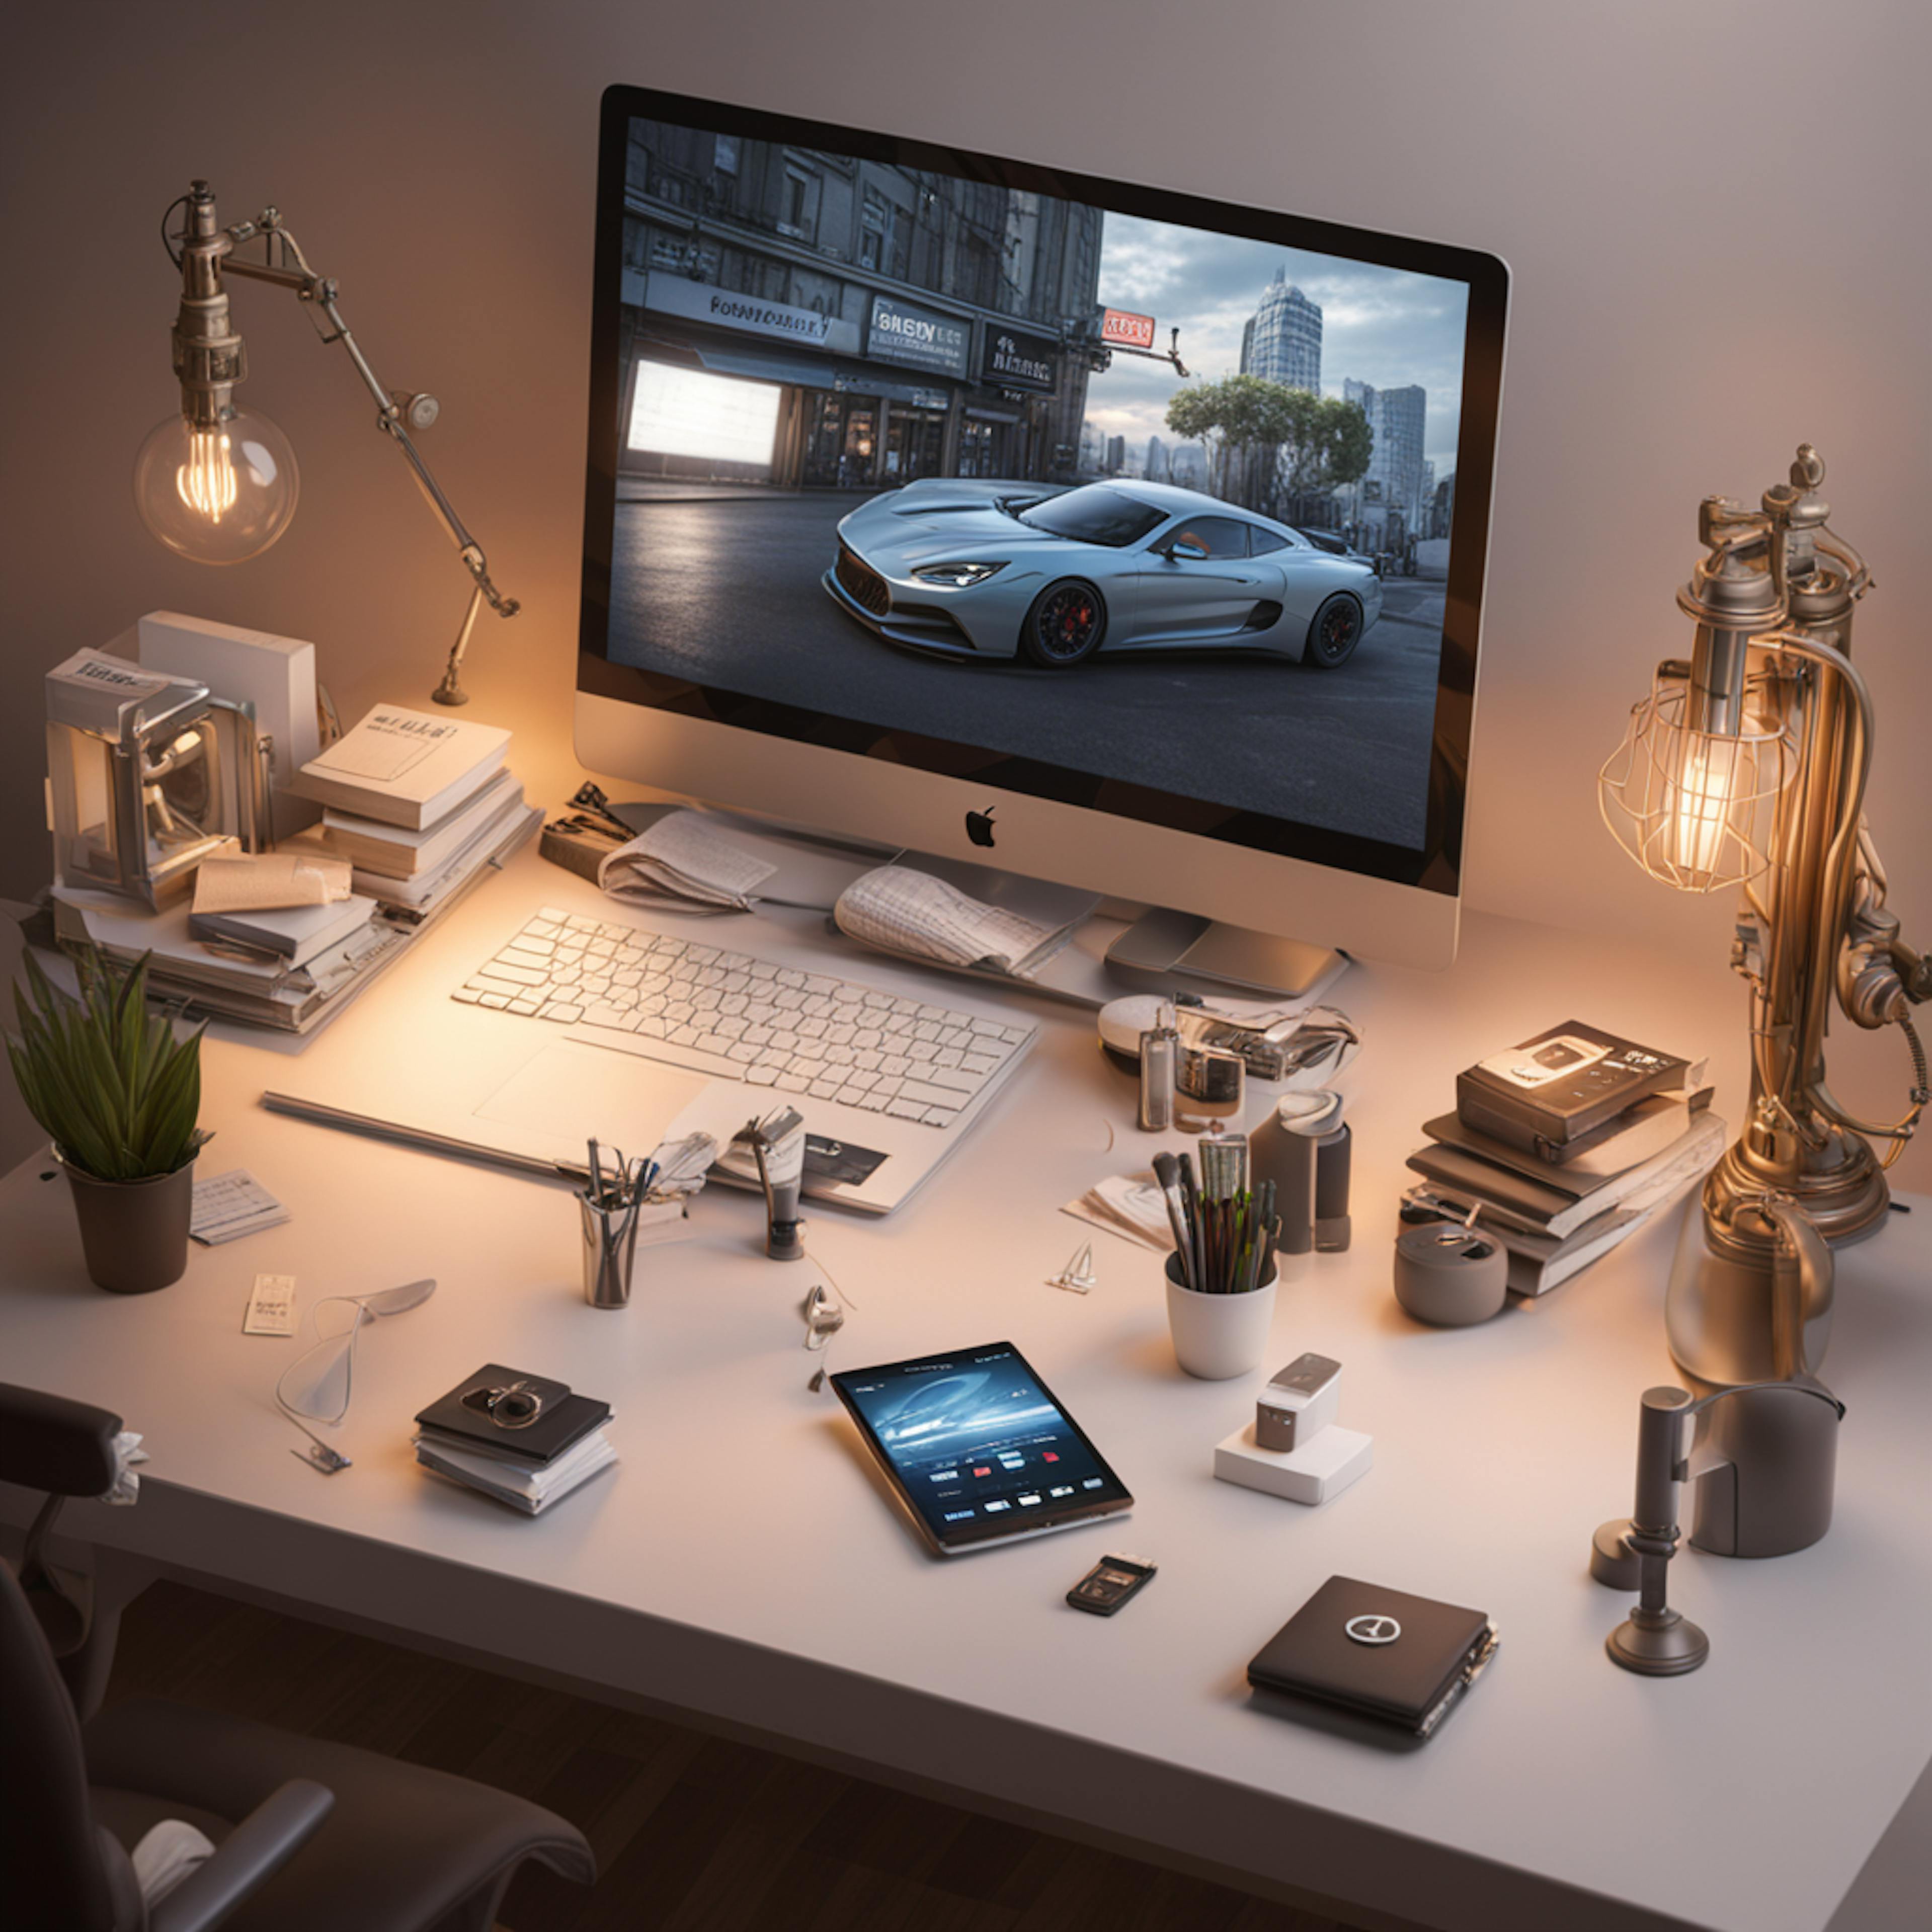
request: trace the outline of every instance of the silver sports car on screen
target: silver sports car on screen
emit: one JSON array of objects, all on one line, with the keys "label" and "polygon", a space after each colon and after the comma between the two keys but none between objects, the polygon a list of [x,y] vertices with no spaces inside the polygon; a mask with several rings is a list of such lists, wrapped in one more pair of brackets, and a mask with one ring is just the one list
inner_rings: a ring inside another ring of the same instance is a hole
[{"label": "silver sports car on screen", "polygon": [[1327,668],[1343,664],[1382,612],[1382,586],[1366,560],[1329,554],[1288,526],[1188,489],[1123,478],[1055,493],[1011,482],[923,479],[868,500],[840,521],[838,556],[822,580],[836,601],[877,632],[896,643],[958,657],[1024,658],[1042,668],[1066,668],[1106,652],[1193,648],[1258,650]]}]

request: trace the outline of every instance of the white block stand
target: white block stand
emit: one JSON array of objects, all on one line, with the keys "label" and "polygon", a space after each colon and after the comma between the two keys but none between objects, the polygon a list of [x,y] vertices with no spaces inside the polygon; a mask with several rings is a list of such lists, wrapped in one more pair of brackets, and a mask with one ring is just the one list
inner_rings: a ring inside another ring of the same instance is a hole
[{"label": "white block stand", "polygon": [[1370,1470],[1372,1460],[1372,1437],[1335,1424],[1323,1429],[1300,1448],[1287,1454],[1258,1447],[1252,1422],[1222,1441],[1215,1449],[1214,1473],[1216,1478],[1306,1504],[1318,1504],[1341,1492]]}]

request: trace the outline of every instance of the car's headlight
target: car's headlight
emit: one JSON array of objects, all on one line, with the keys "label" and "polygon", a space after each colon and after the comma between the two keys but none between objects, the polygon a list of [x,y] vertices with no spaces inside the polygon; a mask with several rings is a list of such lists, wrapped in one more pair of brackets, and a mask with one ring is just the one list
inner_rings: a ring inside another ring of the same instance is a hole
[{"label": "car's headlight", "polygon": [[1004,562],[962,562],[938,564],[916,567],[910,574],[916,579],[958,587],[969,587],[983,581],[1006,567]]}]

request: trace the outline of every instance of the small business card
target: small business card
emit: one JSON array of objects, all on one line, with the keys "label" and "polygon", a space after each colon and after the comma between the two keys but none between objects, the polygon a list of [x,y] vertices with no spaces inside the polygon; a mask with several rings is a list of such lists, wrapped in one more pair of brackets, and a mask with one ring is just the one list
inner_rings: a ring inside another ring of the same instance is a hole
[{"label": "small business card", "polygon": [[244,1334],[286,1336],[296,1334],[296,1277],[284,1274],[262,1274],[256,1275],[244,1324]]}]

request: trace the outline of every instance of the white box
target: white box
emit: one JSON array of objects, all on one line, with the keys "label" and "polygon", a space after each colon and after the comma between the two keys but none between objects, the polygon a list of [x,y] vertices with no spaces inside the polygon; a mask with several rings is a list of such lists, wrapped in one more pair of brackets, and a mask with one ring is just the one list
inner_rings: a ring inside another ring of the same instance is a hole
[{"label": "white box", "polygon": [[272,740],[274,830],[278,839],[316,822],[321,807],[287,790],[304,764],[320,754],[314,647],[309,643],[164,610],[146,614],[131,632],[110,647],[151,668],[194,678],[218,698],[252,706],[257,730]]},{"label": "white box", "polygon": [[1263,1449],[1256,1444],[1253,1425],[1250,1423],[1224,1440],[1215,1449],[1214,1473],[1216,1478],[1306,1504],[1321,1504],[1346,1490],[1370,1468],[1372,1460],[1372,1437],[1333,1424],[1321,1431],[1299,1450],[1287,1454]]}]

